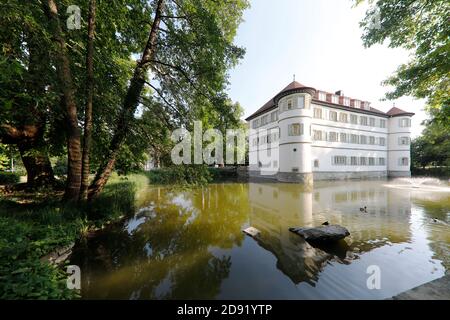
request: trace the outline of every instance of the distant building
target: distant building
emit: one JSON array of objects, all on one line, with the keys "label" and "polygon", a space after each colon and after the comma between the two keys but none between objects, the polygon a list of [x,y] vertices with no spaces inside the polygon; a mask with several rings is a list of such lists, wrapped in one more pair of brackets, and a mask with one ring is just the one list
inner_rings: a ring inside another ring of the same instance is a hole
[{"label": "distant building", "polygon": [[159,167],[158,165],[156,160],[155,162],[155,159],[150,156],[149,156],[148,160],[145,162],[144,167],[144,171],[150,171],[158,168]]},{"label": "distant building", "polygon": [[334,94],[303,85],[295,81],[287,86],[247,119],[250,125],[249,136],[249,155],[250,163],[249,172],[250,176],[275,177],[280,181],[289,181],[310,182],[317,180],[380,177],[399,177],[410,176],[410,150],[411,118],[414,114],[395,107],[385,113],[370,106],[369,102],[347,97],[340,90]]}]

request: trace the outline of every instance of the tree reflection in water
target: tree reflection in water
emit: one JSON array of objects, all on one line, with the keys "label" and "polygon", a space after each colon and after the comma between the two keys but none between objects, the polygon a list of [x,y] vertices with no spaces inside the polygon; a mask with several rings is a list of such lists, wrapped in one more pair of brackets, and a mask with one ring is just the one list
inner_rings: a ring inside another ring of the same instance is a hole
[{"label": "tree reflection in water", "polygon": [[242,205],[248,202],[246,189],[243,185],[238,188],[223,184],[188,192],[171,192],[167,189],[155,188],[148,191],[153,194],[146,197],[153,199],[146,208],[142,209],[120,229],[114,228],[107,230],[88,242],[75,253],[72,262],[78,262],[82,267],[83,277],[82,288],[84,297],[108,298],[175,299],[213,299],[219,291],[222,280],[227,277],[231,266],[231,260],[229,256],[216,257],[209,251],[210,247],[229,248],[240,246],[244,236],[240,230],[246,219],[248,210]]},{"label": "tree reflection in water", "polygon": [[[151,187],[146,191],[140,191],[142,207],[133,217],[120,226],[113,226],[79,246],[71,262],[80,265],[82,272],[82,298],[164,299],[211,299],[219,297],[255,297],[251,287],[258,286],[262,297],[305,297],[385,297],[435,278],[448,266],[449,232],[442,232],[443,226],[423,225],[423,219],[436,213],[444,220],[446,204],[450,197],[444,195],[444,209],[434,204],[420,203],[418,196],[410,191],[386,188],[381,181],[316,183],[313,190],[303,189],[300,185],[276,183],[218,184],[187,191],[177,191],[166,188]],[[345,226],[352,235],[334,246],[313,247],[297,235],[289,231],[289,227],[321,225],[324,221]],[[373,263],[373,259],[384,270],[385,284],[380,292],[368,292],[365,286],[367,263]],[[262,231],[255,240],[244,235],[241,230],[250,225]],[[285,278],[297,287],[293,291],[285,284]],[[368,214],[359,211],[360,206],[367,206]],[[353,291],[345,290],[350,284]],[[402,281],[396,282],[401,273]],[[412,215],[412,203],[416,211]],[[411,273],[402,273],[407,268]],[[421,268],[410,268],[419,264]]]}]

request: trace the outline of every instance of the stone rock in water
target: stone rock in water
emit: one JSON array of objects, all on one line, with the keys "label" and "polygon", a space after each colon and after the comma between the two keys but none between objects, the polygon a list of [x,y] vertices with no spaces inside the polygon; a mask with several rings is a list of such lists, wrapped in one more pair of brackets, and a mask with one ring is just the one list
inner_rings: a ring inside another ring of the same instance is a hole
[{"label": "stone rock in water", "polygon": [[248,235],[252,237],[254,237],[258,235],[259,235],[260,231],[257,229],[253,227],[248,227],[250,228],[247,228],[243,230],[242,231]]},{"label": "stone rock in water", "polygon": [[306,241],[318,243],[324,243],[335,242],[345,238],[345,237],[350,235],[349,231],[344,227],[337,225],[324,225],[319,227],[311,228],[289,228],[290,231],[295,233],[303,237]]}]

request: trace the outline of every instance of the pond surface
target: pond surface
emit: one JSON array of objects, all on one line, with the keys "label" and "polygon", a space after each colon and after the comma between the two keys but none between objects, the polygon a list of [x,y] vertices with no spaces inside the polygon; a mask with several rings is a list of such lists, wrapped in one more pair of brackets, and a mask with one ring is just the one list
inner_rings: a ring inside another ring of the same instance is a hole
[{"label": "pond surface", "polygon": [[[175,191],[169,187],[149,187],[145,190],[140,190],[137,202],[139,209],[133,217],[107,230],[79,245],[70,263],[79,265],[82,273],[82,298],[89,299],[374,299],[384,299],[443,276],[450,268],[450,193],[418,188],[401,188],[391,181],[338,181],[332,182],[317,182],[312,191],[304,190],[301,185],[276,183],[226,183],[185,191]],[[347,227],[351,234],[343,243],[332,248],[317,248],[310,245],[297,235],[290,232],[288,227],[321,225],[325,221]],[[380,289],[368,289],[369,266],[377,266],[380,271]],[[257,239],[245,235],[241,229],[252,226],[262,231]],[[359,208],[367,205],[367,213],[361,212]]]}]

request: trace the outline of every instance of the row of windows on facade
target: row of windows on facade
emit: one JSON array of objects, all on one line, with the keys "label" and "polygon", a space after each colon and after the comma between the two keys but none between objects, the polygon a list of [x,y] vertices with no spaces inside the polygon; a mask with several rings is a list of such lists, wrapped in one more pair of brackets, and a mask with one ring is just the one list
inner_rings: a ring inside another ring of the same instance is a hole
[{"label": "row of windows on facade", "polygon": [[[362,135],[344,133],[332,132],[328,132],[320,130],[313,130],[313,141],[323,141],[336,142],[358,144],[378,145],[382,146],[386,146],[386,138],[382,137],[378,137]],[[253,138],[253,146],[262,145],[278,141],[280,134],[277,132],[275,132],[270,134],[262,136],[261,138]],[[288,125],[288,136],[299,136],[304,135],[304,124],[300,123],[295,123]],[[410,145],[410,138],[405,136],[406,137],[398,137],[398,145]],[[311,132],[311,125],[310,130]]]},{"label": "row of windows on facade", "polygon": [[[367,165],[372,166],[378,165],[379,166],[386,166],[386,158],[365,157],[349,156],[351,157],[345,156],[332,156],[332,165],[342,165],[365,166]],[[409,157],[402,157],[398,159],[398,165],[403,166],[409,166]],[[318,167],[318,159],[314,161],[314,166]],[[316,161],[317,161],[317,166],[316,165]]]},{"label": "row of windows on facade", "polygon": [[377,119],[373,117],[362,116],[358,116],[354,114],[350,114],[342,112],[332,111],[328,111],[328,117],[326,117],[326,113],[323,109],[319,108],[314,108],[313,117],[317,119],[328,120],[336,122],[347,123],[366,126],[375,127],[386,128],[386,119]]},{"label": "row of windows on facade", "polygon": [[[377,119],[373,117],[359,116],[354,114],[350,114],[343,112],[339,112],[339,116],[337,111],[328,111],[328,119],[326,116],[326,112],[321,108],[314,108],[313,114],[314,118],[319,119],[352,124],[359,125],[374,127],[386,128],[386,119]],[[252,128],[255,129],[273,122],[278,121],[278,109],[272,112],[252,121]],[[408,118],[399,118],[399,127],[411,127],[411,120]],[[293,109],[294,107],[292,102],[288,102],[284,104],[282,110],[285,111]],[[304,98],[299,98],[302,102],[297,104],[297,108],[304,108]]]},{"label": "row of windows on facade", "polygon": [[279,140],[279,133],[277,132],[276,132],[256,138],[253,139],[253,146],[263,145],[265,144],[269,144],[273,142],[275,142]]},{"label": "row of windows on facade", "polygon": [[[357,166],[386,166],[386,158],[382,157],[377,158],[375,157],[367,157],[349,156],[351,157],[343,156],[332,156],[332,165],[338,165],[342,166],[346,165]],[[398,159],[398,164],[401,166],[409,166],[409,157],[403,157]],[[318,159],[313,160],[313,168],[319,168],[320,164]],[[278,168],[278,161],[274,160],[272,163],[273,168]],[[270,162],[268,166],[263,166],[261,162],[257,162],[259,167],[266,167],[264,168],[270,167]]]},{"label": "row of windows on facade", "polygon": [[[323,141],[336,142],[356,144],[362,144],[375,145],[386,146],[386,138],[380,137],[362,135],[343,133],[333,132],[329,132],[318,130],[313,130],[313,140],[318,141]],[[398,145],[410,145],[410,137],[406,136],[398,137]]]}]

